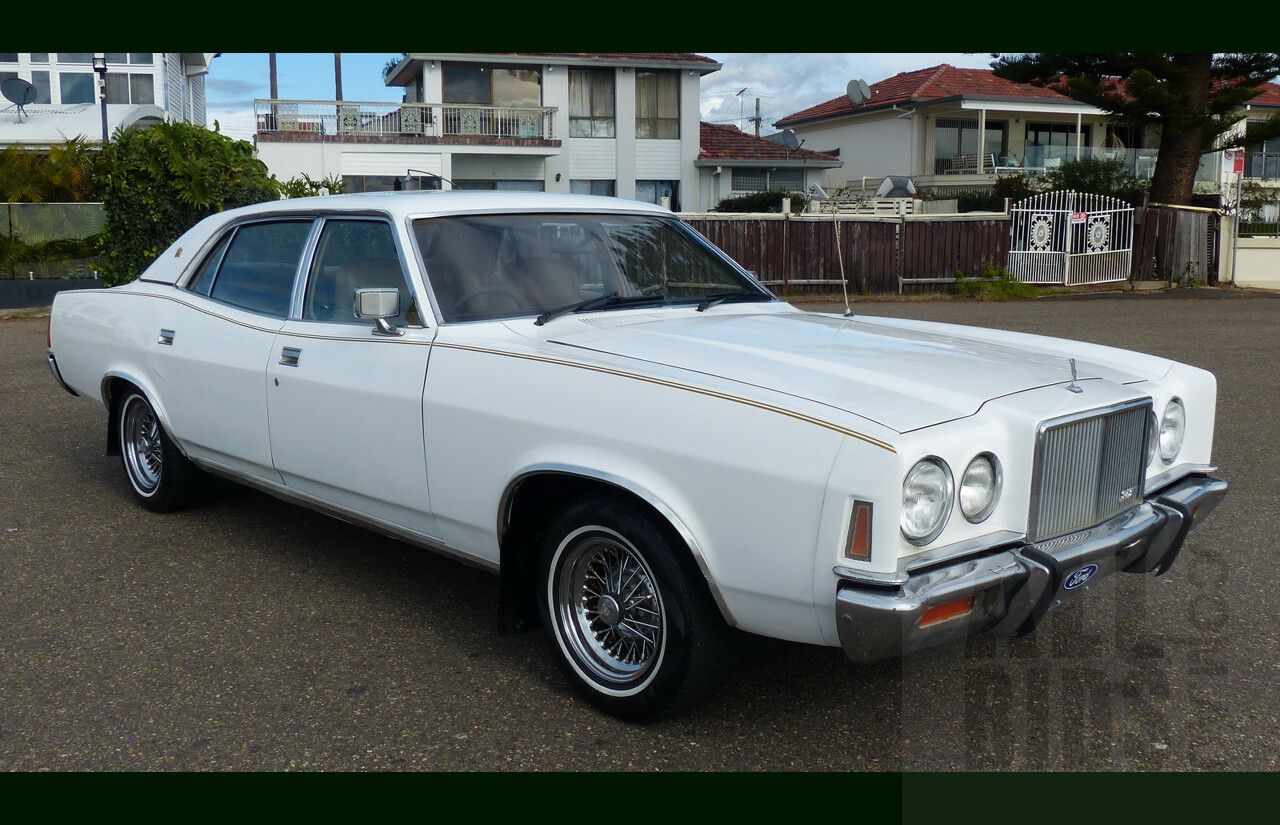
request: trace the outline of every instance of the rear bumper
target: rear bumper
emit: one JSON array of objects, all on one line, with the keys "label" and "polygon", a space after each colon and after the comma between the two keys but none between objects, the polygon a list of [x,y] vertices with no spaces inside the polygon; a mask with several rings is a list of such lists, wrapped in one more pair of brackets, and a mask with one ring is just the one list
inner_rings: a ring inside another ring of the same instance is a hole
[{"label": "rear bumper", "polygon": [[[891,658],[976,632],[1013,637],[1029,633],[1052,608],[1087,591],[1091,583],[1118,572],[1163,574],[1174,562],[1190,529],[1209,515],[1227,493],[1227,482],[1207,476],[1190,476],[1164,489],[1136,508],[1090,530],[1036,544],[1008,546],[990,554],[941,565],[913,575],[901,586],[883,587],[848,581],[842,582],[837,595],[837,625],[842,648],[850,659],[863,662]],[[942,613],[929,609],[949,605]],[[966,612],[965,600],[972,600]]]},{"label": "rear bumper", "polygon": [[52,349],[46,349],[46,358],[50,369],[57,383],[66,391],[72,395],[78,397],[78,395],[64,380],[61,375]]}]

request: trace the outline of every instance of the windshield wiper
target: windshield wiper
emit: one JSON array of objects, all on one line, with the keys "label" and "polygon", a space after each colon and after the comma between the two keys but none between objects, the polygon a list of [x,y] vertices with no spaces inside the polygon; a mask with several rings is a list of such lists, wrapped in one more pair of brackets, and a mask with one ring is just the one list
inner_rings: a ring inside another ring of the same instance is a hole
[{"label": "windshield wiper", "polygon": [[588,299],[544,312],[535,320],[535,324],[540,326],[555,318],[568,314],[612,307],[625,306],[647,303],[665,303],[666,299],[660,295],[643,295],[621,296],[616,291],[604,295]]},{"label": "windshield wiper", "polygon": [[715,305],[726,302],[761,301],[772,300],[772,296],[765,293],[743,290],[718,293],[707,296],[695,307],[697,312],[702,312]]}]

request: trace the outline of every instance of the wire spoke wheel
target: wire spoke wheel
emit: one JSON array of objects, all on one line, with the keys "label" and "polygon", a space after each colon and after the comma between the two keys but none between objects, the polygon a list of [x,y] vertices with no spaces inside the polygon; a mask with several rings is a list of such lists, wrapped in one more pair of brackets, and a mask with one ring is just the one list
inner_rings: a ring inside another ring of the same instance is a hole
[{"label": "wire spoke wheel", "polygon": [[159,420],[149,404],[140,396],[135,395],[128,400],[122,415],[121,448],[129,479],[140,495],[151,495],[159,488],[164,468],[163,443]]},{"label": "wire spoke wheel", "polygon": [[567,536],[559,547],[551,581],[557,636],[585,677],[607,692],[619,696],[635,693],[647,685],[662,658],[665,641],[665,612],[655,578],[643,555],[623,537],[602,527],[586,527]]}]

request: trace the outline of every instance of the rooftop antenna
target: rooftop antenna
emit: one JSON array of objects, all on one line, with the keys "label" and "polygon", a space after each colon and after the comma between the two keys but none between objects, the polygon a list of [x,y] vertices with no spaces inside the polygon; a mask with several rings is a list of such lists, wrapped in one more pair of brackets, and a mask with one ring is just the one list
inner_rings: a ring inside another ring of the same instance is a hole
[{"label": "rooftop antenna", "polygon": [[746,86],[738,91],[735,95],[739,97],[740,105],[740,116],[739,129],[742,130],[742,125],[745,118],[743,94],[748,90]]},{"label": "rooftop antenna", "polygon": [[20,122],[26,114],[25,105],[32,102],[36,96],[35,88],[31,83],[23,79],[14,77],[4,80],[0,85],[0,93],[16,106]]}]

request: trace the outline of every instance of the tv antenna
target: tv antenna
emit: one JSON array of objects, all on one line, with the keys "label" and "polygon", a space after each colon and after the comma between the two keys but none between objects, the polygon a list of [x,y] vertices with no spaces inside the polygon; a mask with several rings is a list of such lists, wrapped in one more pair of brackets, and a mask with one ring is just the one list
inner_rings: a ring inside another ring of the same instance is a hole
[{"label": "tv antenna", "polygon": [[22,117],[26,115],[25,106],[34,100],[36,94],[34,86],[29,82],[17,77],[4,80],[0,85],[0,92],[6,99],[15,104],[20,122]]}]

